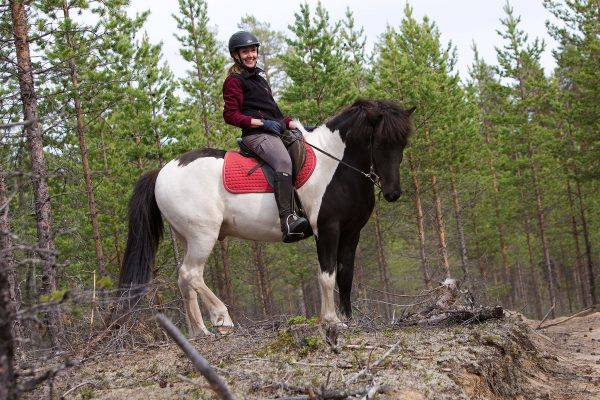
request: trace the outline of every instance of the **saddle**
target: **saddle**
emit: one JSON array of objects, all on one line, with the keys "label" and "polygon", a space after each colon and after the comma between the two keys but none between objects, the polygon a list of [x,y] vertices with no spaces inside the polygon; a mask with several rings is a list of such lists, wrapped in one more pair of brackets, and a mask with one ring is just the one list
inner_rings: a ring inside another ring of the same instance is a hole
[{"label": "saddle", "polygon": [[[225,156],[222,176],[224,187],[231,193],[237,194],[244,193],[264,193],[273,192],[275,172],[269,165],[262,160],[238,138],[237,141],[240,151],[228,151]],[[316,167],[316,157],[313,148],[298,140],[302,133],[291,133],[287,132],[281,137],[291,157],[293,170],[294,193],[292,206],[295,213],[306,218],[306,214],[296,189],[304,185]],[[309,225],[308,231],[304,233],[305,237],[312,236],[313,232]]]},{"label": "saddle", "polygon": [[[272,168],[262,160],[238,138],[237,141],[240,151],[227,151],[223,167],[223,184],[227,191],[234,194],[251,193],[268,193],[273,191],[274,178],[275,174]],[[313,149],[297,139],[299,134],[287,132],[282,137],[292,161],[294,187],[299,188],[303,186],[314,171],[316,164],[316,157]]]}]

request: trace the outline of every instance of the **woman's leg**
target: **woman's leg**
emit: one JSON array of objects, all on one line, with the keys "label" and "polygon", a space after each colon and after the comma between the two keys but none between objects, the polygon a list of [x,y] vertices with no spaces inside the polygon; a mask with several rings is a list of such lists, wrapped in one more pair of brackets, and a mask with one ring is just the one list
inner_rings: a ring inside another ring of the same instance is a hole
[{"label": "woman's leg", "polygon": [[297,215],[293,212],[293,193],[292,170],[292,162],[285,146],[279,137],[268,134],[256,134],[243,137],[242,141],[275,170],[274,192],[279,212],[282,234],[282,240],[287,243],[296,241],[305,237],[304,233],[309,227],[308,221],[304,218]]}]

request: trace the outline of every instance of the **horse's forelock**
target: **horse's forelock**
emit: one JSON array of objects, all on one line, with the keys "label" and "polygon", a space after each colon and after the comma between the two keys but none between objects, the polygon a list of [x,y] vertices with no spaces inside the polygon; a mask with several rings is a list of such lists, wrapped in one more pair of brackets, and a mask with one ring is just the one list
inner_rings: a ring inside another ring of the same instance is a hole
[{"label": "horse's forelock", "polygon": [[409,138],[412,134],[414,129],[410,116],[415,109],[405,110],[397,104],[391,101],[378,101],[380,110],[382,111],[382,124],[379,138],[382,142],[393,143],[401,143],[404,147],[407,143]]}]

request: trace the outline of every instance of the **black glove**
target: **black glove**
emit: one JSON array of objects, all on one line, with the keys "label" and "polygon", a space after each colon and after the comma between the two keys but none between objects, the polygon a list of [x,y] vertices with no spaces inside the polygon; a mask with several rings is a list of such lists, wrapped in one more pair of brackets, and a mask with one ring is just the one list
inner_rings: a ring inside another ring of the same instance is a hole
[{"label": "black glove", "polygon": [[270,120],[262,119],[263,124],[262,128],[266,131],[277,135],[281,135],[285,130],[285,126],[283,126],[283,124],[273,120]]}]

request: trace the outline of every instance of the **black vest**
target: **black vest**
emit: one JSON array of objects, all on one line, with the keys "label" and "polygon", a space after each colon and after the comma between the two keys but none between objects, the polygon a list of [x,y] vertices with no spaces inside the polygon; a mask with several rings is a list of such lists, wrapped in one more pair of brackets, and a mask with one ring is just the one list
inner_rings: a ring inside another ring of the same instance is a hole
[{"label": "black vest", "polygon": [[[244,100],[242,106],[242,114],[250,116],[257,119],[268,119],[272,120],[283,121],[284,117],[272,95],[271,89],[267,81],[258,73],[263,71],[257,68],[253,74],[245,71],[241,74],[234,75],[239,81],[243,91]],[[242,130],[243,135],[262,132],[262,128],[251,128]]]}]

